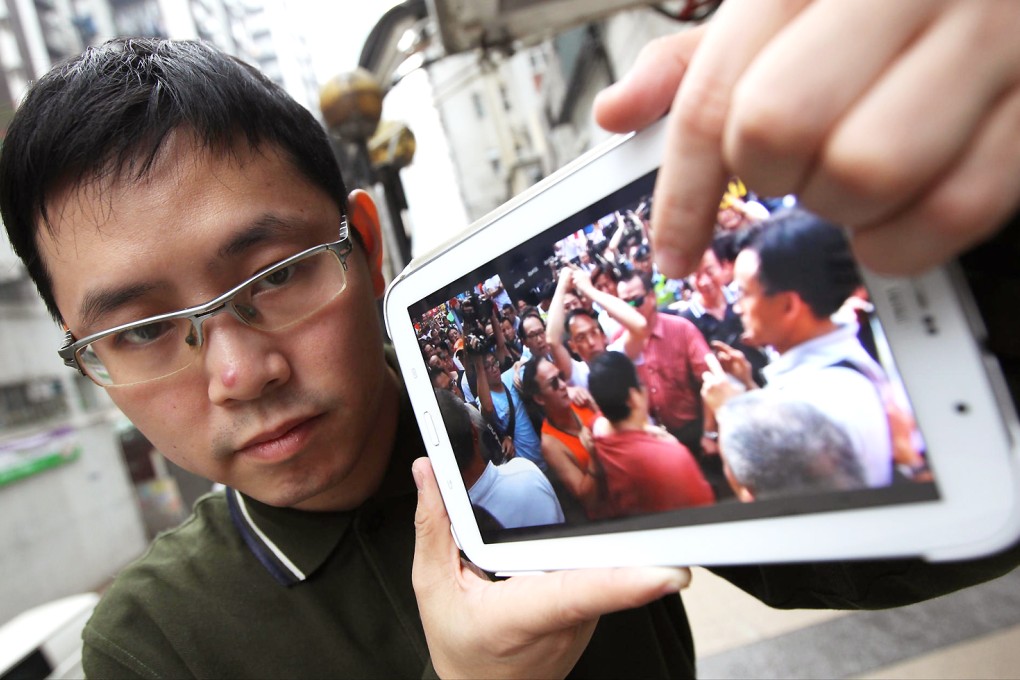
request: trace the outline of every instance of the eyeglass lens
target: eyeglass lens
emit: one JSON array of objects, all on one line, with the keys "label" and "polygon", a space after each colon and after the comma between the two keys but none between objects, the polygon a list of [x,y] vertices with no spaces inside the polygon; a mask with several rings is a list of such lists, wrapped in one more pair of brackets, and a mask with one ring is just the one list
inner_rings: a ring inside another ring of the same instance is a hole
[{"label": "eyeglass lens", "polygon": [[191,317],[178,318],[154,322],[102,337],[79,350],[78,359],[84,370],[97,382],[103,385],[126,385],[152,380],[170,375],[191,364],[198,355],[199,338],[196,334],[196,325],[221,312],[228,311],[244,324],[263,331],[278,331],[304,320],[324,307],[344,290],[346,283],[343,267],[337,255],[331,250],[322,250],[282,268],[272,267],[239,290],[224,306],[193,323]]}]

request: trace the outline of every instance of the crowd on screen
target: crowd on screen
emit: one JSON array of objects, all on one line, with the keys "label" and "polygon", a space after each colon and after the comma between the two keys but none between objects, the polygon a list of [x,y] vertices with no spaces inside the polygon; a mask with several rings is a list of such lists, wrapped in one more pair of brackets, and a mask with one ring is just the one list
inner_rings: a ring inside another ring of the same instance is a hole
[{"label": "crowd on screen", "polygon": [[734,179],[720,207],[714,239],[692,276],[677,281],[662,276],[654,265],[649,234],[650,198],[610,215],[552,245],[545,282],[512,295],[494,275],[416,320],[420,345],[471,500],[484,525],[504,528],[584,521],[788,495],[848,491],[930,480],[922,442],[899,382],[891,377],[891,362],[842,230],[796,207],[794,199],[759,201]]}]

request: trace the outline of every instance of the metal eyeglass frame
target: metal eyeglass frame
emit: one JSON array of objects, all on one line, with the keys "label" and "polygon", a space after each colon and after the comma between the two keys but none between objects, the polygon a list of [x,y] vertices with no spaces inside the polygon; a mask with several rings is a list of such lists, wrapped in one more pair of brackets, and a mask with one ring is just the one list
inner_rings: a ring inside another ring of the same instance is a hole
[{"label": "metal eyeglass frame", "polygon": [[230,289],[221,295],[205,303],[174,312],[159,315],[124,324],[75,340],[70,330],[66,332],[64,342],[57,352],[65,366],[76,370],[83,375],[92,378],[83,368],[78,358],[79,351],[88,345],[107,336],[155,323],[185,318],[191,321],[194,332],[195,342],[186,341],[196,347],[201,347],[204,340],[202,329],[204,321],[225,311],[247,326],[251,326],[250,321],[237,311],[233,304],[233,299],[237,294],[257,280],[290,266],[294,263],[327,250],[332,251],[337,257],[346,275],[347,268],[346,259],[353,247],[348,235],[346,216],[341,218],[340,239],[333,242],[318,245],[289,257],[261,271]]}]

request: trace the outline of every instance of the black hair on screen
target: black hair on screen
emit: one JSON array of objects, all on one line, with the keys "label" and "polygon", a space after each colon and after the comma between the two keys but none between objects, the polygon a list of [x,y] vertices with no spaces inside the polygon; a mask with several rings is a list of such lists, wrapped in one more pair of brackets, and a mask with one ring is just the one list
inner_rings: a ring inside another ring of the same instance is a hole
[{"label": "black hair on screen", "polygon": [[836,312],[862,282],[846,234],[842,228],[806,211],[794,209],[778,214],[762,224],[760,230],[748,247],[758,254],[759,260],[758,280],[767,294],[791,291],[797,293],[817,318],[825,318]]},{"label": "black hair on screen", "polygon": [[616,423],[628,417],[631,411],[628,401],[630,389],[641,387],[633,362],[623,353],[612,351],[607,351],[593,359],[590,364],[589,390],[603,415],[612,422]]}]

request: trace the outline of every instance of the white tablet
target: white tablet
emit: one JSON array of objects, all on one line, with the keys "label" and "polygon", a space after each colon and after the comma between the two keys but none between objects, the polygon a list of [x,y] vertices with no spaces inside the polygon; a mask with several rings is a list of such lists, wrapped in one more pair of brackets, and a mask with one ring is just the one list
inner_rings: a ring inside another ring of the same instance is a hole
[{"label": "white tablet", "polygon": [[[1017,419],[996,362],[983,348],[980,321],[953,269],[941,269],[911,280],[883,278],[866,272],[853,301],[826,318],[834,334],[797,344],[752,314],[754,305],[772,305],[775,319],[810,298],[765,281],[765,264],[777,271],[764,236],[797,201],[757,199],[734,181],[729,207],[737,206],[740,219],[716,229],[722,240],[736,241],[738,277],[730,284],[726,272],[712,271],[726,296],[725,308],[698,282],[645,277],[637,290],[629,271],[645,267],[643,242],[665,130],[661,122],[638,134],[616,138],[579,159],[475,224],[465,235],[416,260],[390,285],[384,305],[387,327],[460,547],[481,568],[502,573],[615,565],[709,565],[909,556],[938,560],[974,556],[1007,546],[1019,536]],[[630,280],[605,287],[635,310],[648,308],[644,296],[624,293],[645,290],[658,312],[636,336],[601,306],[578,294],[569,304],[588,308],[610,350],[621,350],[626,362],[566,342],[574,370],[570,376],[535,359],[523,393],[518,370],[530,354],[548,351],[531,323],[509,313],[503,342],[503,305],[537,307],[544,318],[563,266]],[[698,323],[706,313],[730,327],[729,341],[757,359],[753,378],[737,377],[715,415],[706,398],[697,349],[712,339],[713,322]],[[577,427],[555,428],[543,408],[570,381],[569,397],[582,401],[591,393],[594,415],[576,417]],[[804,252],[800,261],[786,253],[782,273],[827,255]],[[686,424],[677,425],[686,408],[704,437],[690,440]],[[565,459],[576,465],[579,475],[561,476]],[[741,245],[754,251],[758,269],[749,266]],[[634,418],[646,413],[648,426],[635,431]]]}]

